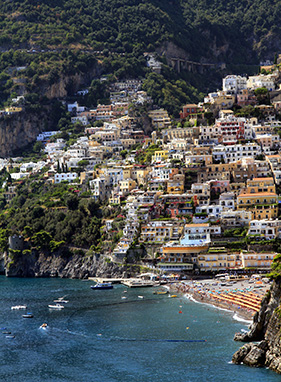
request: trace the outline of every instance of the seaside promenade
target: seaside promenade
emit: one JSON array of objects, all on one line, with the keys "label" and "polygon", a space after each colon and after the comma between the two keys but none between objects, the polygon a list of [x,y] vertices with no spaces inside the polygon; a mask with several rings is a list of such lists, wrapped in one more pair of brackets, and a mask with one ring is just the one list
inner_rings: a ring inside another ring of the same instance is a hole
[{"label": "seaside promenade", "polygon": [[242,280],[229,283],[222,283],[216,280],[204,280],[200,281],[180,281],[172,284],[171,289],[184,294],[193,298],[199,302],[209,304],[233,311],[243,318],[251,320],[254,314],[260,310],[261,302],[265,294],[270,289],[270,284],[261,280],[258,280],[254,282],[249,282],[249,280]]}]

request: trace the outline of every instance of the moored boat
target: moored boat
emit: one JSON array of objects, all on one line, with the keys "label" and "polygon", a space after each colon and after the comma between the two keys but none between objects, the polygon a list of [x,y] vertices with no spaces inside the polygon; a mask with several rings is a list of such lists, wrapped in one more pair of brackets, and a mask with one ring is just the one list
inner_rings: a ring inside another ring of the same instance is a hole
[{"label": "moored boat", "polygon": [[93,286],[92,284],[91,288],[94,289],[113,289],[113,286],[111,282],[105,282],[101,283],[97,283],[97,284]]},{"label": "moored boat", "polygon": [[168,294],[168,291],[154,291],[153,294],[161,295]]},{"label": "moored boat", "polygon": [[33,314],[32,313],[28,313],[21,316],[24,318],[33,318]]},{"label": "moored boat", "polygon": [[59,304],[53,304],[55,305],[50,304],[50,305],[47,306],[51,309],[54,309],[59,310],[64,309],[64,306]]},{"label": "moored boat", "polygon": [[27,306],[25,305],[15,305],[17,306],[13,306],[12,305],[11,310],[22,310],[27,309]]}]

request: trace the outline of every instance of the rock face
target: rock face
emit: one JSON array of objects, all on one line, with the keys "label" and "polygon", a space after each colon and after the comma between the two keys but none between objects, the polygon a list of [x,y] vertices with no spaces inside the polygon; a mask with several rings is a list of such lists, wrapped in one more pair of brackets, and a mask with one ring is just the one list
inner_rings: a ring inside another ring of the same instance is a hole
[{"label": "rock face", "polygon": [[232,359],[233,363],[238,364],[243,363],[250,366],[259,367],[265,366],[281,374],[281,305],[281,278],[274,281],[271,290],[264,298],[262,302],[260,311],[254,315],[253,324],[252,324],[248,333],[242,334],[240,333],[235,335],[235,340],[244,342],[253,341],[260,341],[258,344],[250,343],[244,345],[234,354]]},{"label": "rock face", "polygon": [[29,255],[20,255],[15,259],[11,260],[7,255],[5,261],[5,273],[7,277],[50,277],[73,278],[83,279],[89,277],[101,276],[104,277],[126,277],[127,267],[119,267],[114,263],[105,261],[105,259],[98,254],[91,256],[74,255],[70,257],[65,257],[59,254],[53,254],[47,255],[42,253],[38,254],[35,250]]},{"label": "rock face", "polygon": [[[35,141],[38,134],[47,128],[53,129],[50,108],[48,105],[42,105],[41,109],[34,112],[23,108],[23,111],[4,116],[0,118],[0,157],[5,157],[12,156],[14,151],[22,148]],[[101,65],[95,65],[86,75],[76,74],[72,76],[64,76],[62,75],[56,83],[51,85],[47,82],[40,87],[41,93],[51,100],[54,99],[61,99],[75,92],[84,86],[88,86],[93,78],[103,72]]]},{"label": "rock face", "polygon": [[20,112],[0,119],[0,156],[5,157],[10,156],[14,150],[21,148],[34,141],[35,141],[36,137],[43,129],[40,120],[43,116],[37,115],[28,114],[24,112]]}]

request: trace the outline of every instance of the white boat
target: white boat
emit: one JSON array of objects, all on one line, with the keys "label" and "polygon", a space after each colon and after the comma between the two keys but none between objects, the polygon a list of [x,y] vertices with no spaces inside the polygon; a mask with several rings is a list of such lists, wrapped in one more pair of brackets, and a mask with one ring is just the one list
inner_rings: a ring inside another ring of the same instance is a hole
[{"label": "white boat", "polygon": [[33,318],[33,314],[32,313],[28,313],[21,316],[24,318]]},{"label": "white boat", "polygon": [[139,299],[143,299],[145,297],[140,295],[138,297]]},{"label": "white boat", "polygon": [[47,323],[43,323],[40,327],[40,329],[46,330],[48,328],[48,324]]},{"label": "white boat", "polygon": [[50,305],[47,306],[51,309],[54,309],[59,310],[64,309],[64,306],[59,304],[55,304],[55,305],[50,304]]},{"label": "white boat", "polygon": [[22,310],[27,309],[27,306],[25,305],[15,305],[17,306],[13,306],[12,305],[11,310]]},{"label": "white boat", "polygon": [[113,286],[111,282],[99,282],[95,285],[90,287],[93,289],[96,290],[113,289]]},{"label": "white boat", "polygon": [[68,300],[67,300],[58,299],[53,301],[56,303],[61,304],[65,304],[69,302]]}]

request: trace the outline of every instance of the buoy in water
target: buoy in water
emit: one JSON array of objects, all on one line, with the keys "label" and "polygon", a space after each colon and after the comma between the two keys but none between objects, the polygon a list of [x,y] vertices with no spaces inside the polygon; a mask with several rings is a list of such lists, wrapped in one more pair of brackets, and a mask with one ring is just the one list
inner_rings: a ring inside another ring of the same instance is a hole
[{"label": "buoy in water", "polygon": [[186,327],[186,330],[190,329],[188,328],[190,327]]},{"label": "buoy in water", "polygon": [[179,312],[180,313],[182,313],[181,309]]}]

